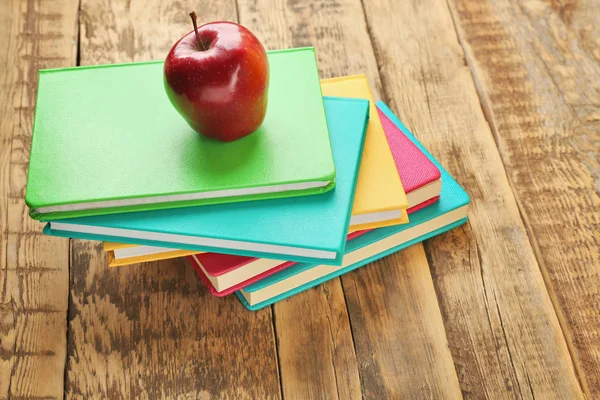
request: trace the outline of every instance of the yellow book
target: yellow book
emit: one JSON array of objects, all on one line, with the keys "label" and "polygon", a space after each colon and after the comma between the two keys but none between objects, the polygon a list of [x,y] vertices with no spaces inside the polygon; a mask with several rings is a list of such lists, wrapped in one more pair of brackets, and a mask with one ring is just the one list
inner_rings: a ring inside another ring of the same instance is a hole
[{"label": "yellow book", "polygon": [[362,159],[358,179],[350,224],[350,232],[408,223],[408,216],[406,210],[408,206],[408,201],[403,187],[382,125],[365,75],[350,76],[321,80],[322,95],[331,96],[368,99],[371,104],[370,117],[366,134]]},{"label": "yellow book", "polygon": [[129,265],[138,263],[156,261],[181,257],[189,255],[201,253],[197,251],[173,249],[169,248],[146,246],[108,242],[103,242],[104,251],[107,253],[108,263],[109,267],[115,267]]},{"label": "yellow book", "polygon": [[[350,232],[402,224],[409,222],[407,213],[408,201],[403,187],[377,111],[376,106],[365,75],[356,75],[343,77],[321,80],[322,95],[329,96],[369,99],[371,108],[366,135],[350,223]],[[177,250],[147,246],[127,245],[105,242],[105,249],[109,254],[109,266],[118,266],[177,257],[200,253],[196,251]],[[113,251],[120,246],[123,250],[119,252]]]}]

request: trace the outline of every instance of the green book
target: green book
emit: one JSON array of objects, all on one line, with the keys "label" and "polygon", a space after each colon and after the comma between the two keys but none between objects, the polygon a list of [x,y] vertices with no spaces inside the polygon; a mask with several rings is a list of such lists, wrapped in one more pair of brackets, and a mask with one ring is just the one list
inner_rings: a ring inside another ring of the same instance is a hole
[{"label": "green book", "polygon": [[313,47],[269,52],[270,80],[268,109],[263,125],[254,133],[235,142],[225,143],[206,138],[192,130],[171,105],[163,88],[163,62],[151,62],[44,70],[40,72],[26,195],[26,201],[33,219],[49,220],[85,216],[305,195],[327,192],[335,186],[335,170]]}]

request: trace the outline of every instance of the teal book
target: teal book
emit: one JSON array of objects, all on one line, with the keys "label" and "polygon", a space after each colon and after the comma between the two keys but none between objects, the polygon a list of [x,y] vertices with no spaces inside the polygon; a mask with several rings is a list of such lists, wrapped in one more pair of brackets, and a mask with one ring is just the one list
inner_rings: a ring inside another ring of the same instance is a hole
[{"label": "teal book", "polygon": [[270,77],[268,109],[262,126],[254,133],[235,142],[224,143],[209,139],[193,131],[172,106],[164,90],[162,61],[56,69],[40,71],[26,194],[26,200],[32,218],[46,221],[74,217],[286,197],[324,193],[335,187],[335,169],[313,47],[268,52]]},{"label": "teal book", "polygon": [[459,226],[467,221],[467,213],[470,200],[468,195],[463,189],[417,140],[384,103],[378,102],[377,107],[434,163],[441,173],[442,186],[439,201],[411,214],[409,224],[400,225],[372,230],[348,242],[341,266],[333,267],[319,263],[302,263],[296,264],[256,282],[236,292],[239,299],[249,310],[256,310],[284,299],[393,253]]},{"label": "teal book", "polygon": [[[315,262],[334,265],[340,264],[345,246],[369,113],[369,100],[324,97],[324,102],[336,168],[336,188],[322,195],[235,203],[127,213],[67,219],[49,222],[44,231],[52,235],[181,249],[233,254],[246,256]],[[308,158],[304,161],[309,164],[312,159]]]}]

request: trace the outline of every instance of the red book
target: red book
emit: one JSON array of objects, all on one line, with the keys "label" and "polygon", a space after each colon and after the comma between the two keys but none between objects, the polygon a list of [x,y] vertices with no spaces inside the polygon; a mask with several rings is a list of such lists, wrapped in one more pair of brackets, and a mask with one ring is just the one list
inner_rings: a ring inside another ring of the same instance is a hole
[{"label": "red book", "polygon": [[[409,208],[406,212],[411,213],[432,204],[438,200],[441,189],[440,173],[436,166],[424,155],[384,113],[378,110],[379,115],[403,185],[408,199]],[[232,293],[250,284],[295,264],[289,261],[246,257],[216,253],[201,253],[188,257],[202,280],[208,287],[211,293],[216,296],[224,296]],[[368,231],[359,231],[348,234],[348,241],[353,239]]]}]

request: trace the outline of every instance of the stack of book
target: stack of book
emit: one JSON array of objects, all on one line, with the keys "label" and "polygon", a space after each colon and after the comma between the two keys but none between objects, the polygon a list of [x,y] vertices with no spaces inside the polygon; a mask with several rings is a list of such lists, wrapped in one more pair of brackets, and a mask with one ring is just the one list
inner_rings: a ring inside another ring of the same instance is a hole
[{"label": "stack of book", "polygon": [[268,52],[271,75],[268,109],[263,125],[254,133],[235,142],[223,143],[206,138],[193,131],[171,105],[163,89],[162,62],[94,66],[40,71],[26,198],[32,218],[45,222],[44,233],[57,236],[103,241],[110,267],[177,257],[188,257],[200,278],[217,297],[235,293],[247,308],[256,310],[467,222],[468,195],[382,102],[374,103],[365,75],[359,75],[320,80],[313,47]]}]

